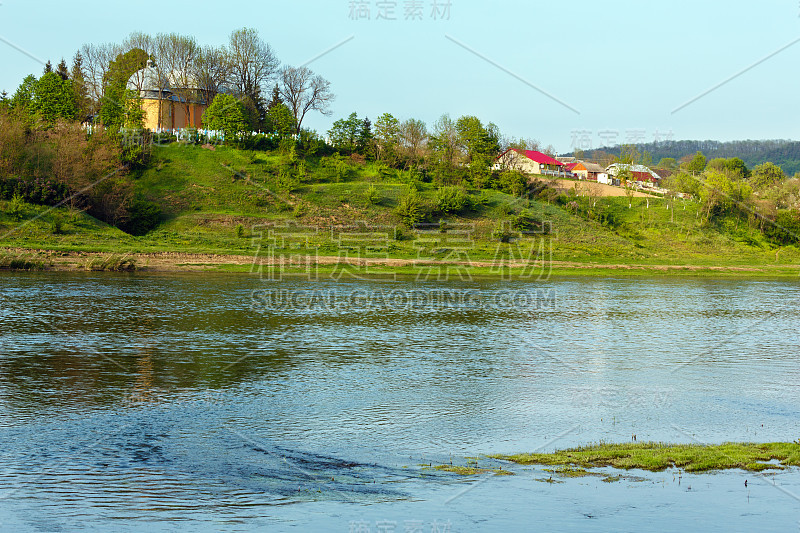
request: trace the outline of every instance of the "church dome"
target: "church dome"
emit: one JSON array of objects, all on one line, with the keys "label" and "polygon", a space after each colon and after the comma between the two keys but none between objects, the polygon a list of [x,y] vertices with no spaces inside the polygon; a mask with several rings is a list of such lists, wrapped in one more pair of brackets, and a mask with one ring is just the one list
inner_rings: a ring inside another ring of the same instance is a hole
[{"label": "church dome", "polygon": [[170,92],[170,85],[168,81],[165,77],[160,77],[158,72],[152,60],[148,60],[146,67],[134,73],[127,82],[127,89],[138,93],[143,97],[153,96],[158,97],[159,90],[166,92]]}]

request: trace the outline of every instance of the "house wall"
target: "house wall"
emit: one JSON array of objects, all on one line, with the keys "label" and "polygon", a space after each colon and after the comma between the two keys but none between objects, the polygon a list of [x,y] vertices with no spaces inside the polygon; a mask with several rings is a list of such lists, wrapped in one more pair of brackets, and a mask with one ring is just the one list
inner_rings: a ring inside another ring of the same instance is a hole
[{"label": "house wall", "polygon": [[[166,129],[181,129],[189,127],[198,128],[202,128],[202,117],[207,108],[207,105],[197,104],[189,104],[187,116],[187,106],[170,100],[162,100],[159,105],[159,101],[151,99],[142,99],[142,107],[144,114],[143,124],[145,129],[155,130],[159,128]],[[159,107],[161,111],[161,120],[159,124]]]},{"label": "house wall", "polygon": [[510,155],[512,168],[518,169],[522,172],[530,174],[540,174],[540,167],[539,163],[533,161],[515,152]]}]

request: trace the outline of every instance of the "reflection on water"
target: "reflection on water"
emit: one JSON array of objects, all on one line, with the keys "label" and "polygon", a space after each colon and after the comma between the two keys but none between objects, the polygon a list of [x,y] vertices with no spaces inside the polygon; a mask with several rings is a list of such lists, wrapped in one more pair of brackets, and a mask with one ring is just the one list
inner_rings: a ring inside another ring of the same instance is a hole
[{"label": "reflection on water", "polygon": [[[475,529],[483,521],[516,529],[535,517],[584,529],[594,527],[585,514],[600,518],[598,529],[653,529],[651,500],[678,522],[711,506],[740,505],[739,474],[728,473],[696,479],[708,489],[690,502],[675,496],[686,492],[668,473],[649,476],[647,483],[609,484],[580,480],[558,485],[534,483],[527,468],[514,477],[492,478],[450,503],[443,504],[469,484],[463,479],[420,467],[487,453],[548,449],[599,441],[656,440],[694,442],[797,440],[800,435],[797,283],[763,281],[562,279],[534,285],[492,281],[447,284],[403,282],[265,283],[248,276],[49,274],[0,274],[0,443],[0,524],[17,529],[140,528],[145,519],[151,529],[188,520],[199,529],[305,526],[346,531],[355,521],[394,521],[400,531],[406,522],[449,520],[461,529]],[[756,504],[737,513],[721,513],[712,525],[735,519],[757,525],[765,512],[791,526],[793,499],[765,484]],[[512,504],[535,497],[547,503],[547,510]],[[777,476],[786,487],[800,483],[796,471]],[[492,502],[492,511],[477,512],[481,502]]]}]

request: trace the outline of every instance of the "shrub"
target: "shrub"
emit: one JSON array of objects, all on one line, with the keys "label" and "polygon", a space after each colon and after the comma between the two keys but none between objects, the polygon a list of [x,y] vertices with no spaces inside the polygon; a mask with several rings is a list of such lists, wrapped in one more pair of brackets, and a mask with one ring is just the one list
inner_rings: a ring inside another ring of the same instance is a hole
[{"label": "shrub", "polygon": [[455,186],[446,186],[439,189],[436,195],[436,206],[439,211],[446,214],[453,214],[463,212],[472,208],[472,202],[470,197],[464,188]]},{"label": "shrub", "polygon": [[379,204],[382,198],[378,190],[374,185],[370,185],[366,192],[366,198],[369,204],[374,205]]},{"label": "shrub", "polygon": [[800,212],[793,210],[778,211],[774,224],[766,224],[763,231],[764,235],[772,241],[778,244],[784,245],[800,243]]},{"label": "shrub", "polygon": [[14,194],[8,205],[8,213],[14,220],[18,221],[22,219],[24,212],[25,206],[23,198],[20,194]]},{"label": "shrub", "polygon": [[245,232],[244,228],[242,224],[237,224],[235,231],[237,238],[243,238],[245,234]]},{"label": "shrub", "polygon": [[423,220],[424,211],[421,199],[417,191],[410,188],[404,196],[400,198],[396,211],[397,214],[408,227],[413,227]]},{"label": "shrub", "polygon": [[51,224],[51,232],[55,235],[59,235],[63,233],[64,219],[60,214],[55,214],[52,219]]},{"label": "shrub", "polygon": [[527,209],[523,209],[519,215],[512,217],[512,221],[511,225],[514,230],[525,232],[537,232],[545,234],[549,234],[549,225],[541,223],[543,222],[534,213]]},{"label": "shrub", "polygon": [[518,234],[512,230],[508,223],[502,222],[498,224],[492,233],[492,239],[496,240],[503,243],[510,243]]},{"label": "shrub", "polygon": [[506,171],[501,173],[497,181],[497,185],[500,190],[508,194],[515,196],[523,196],[527,190],[528,185],[528,181],[524,174],[516,171]]}]

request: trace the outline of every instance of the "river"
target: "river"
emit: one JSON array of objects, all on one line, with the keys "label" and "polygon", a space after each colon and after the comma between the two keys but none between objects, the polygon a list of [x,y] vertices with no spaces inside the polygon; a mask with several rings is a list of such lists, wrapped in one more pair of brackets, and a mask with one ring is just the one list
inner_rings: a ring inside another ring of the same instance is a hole
[{"label": "river", "polygon": [[[364,280],[267,282],[248,275],[198,274],[0,273],[0,531],[249,531],[499,531],[510,530],[655,531],[684,529],[798,531],[800,522],[800,470],[763,474],[734,471],[705,474],[629,472],[615,484],[591,477],[544,482],[550,475],[541,468],[513,466],[486,459],[485,454],[542,451],[599,442],[659,441],[689,443],[794,441],[800,438],[800,282],[696,279],[635,279],[563,278],[534,283],[491,281],[428,282]],[[430,468],[439,464],[465,464],[476,456],[479,466],[504,467],[517,475],[464,477]]]}]

